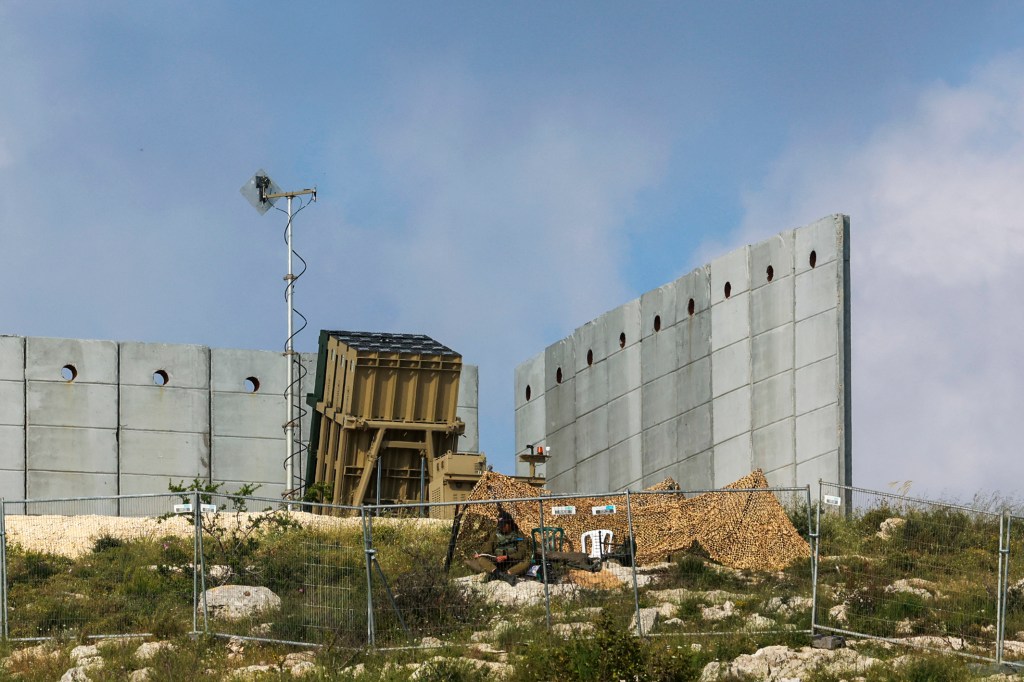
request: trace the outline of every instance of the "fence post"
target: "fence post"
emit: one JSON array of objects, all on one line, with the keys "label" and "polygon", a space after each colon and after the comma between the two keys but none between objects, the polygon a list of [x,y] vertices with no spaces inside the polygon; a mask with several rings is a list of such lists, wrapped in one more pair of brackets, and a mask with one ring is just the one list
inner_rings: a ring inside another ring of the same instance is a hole
[{"label": "fence post", "polygon": [[823,491],[823,482],[819,478],[819,494],[818,503],[815,507],[815,524],[812,531],[810,520],[811,509],[810,486],[807,486],[808,522],[808,530],[812,543],[812,560],[811,564],[812,572],[812,601],[810,630],[812,639],[816,633],[817,615],[818,565],[819,561],[821,510],[821,502]]},{"label": "fence post", "polygon": [[634,530],[632,521],[631,506],[631,498],[629,489],[627,487],[626,494],[627,520],[628,532],[628,543],[632,573],[633,590],[635,614],[637,625],[637,635],[641,637],[644,636],[641,620],[638,589],[637,567],[637,563],[634,551]]},{"label": "fence post", "polygon": [[[194,545],[196,556],[193,563],[194,567],[194,593],[197,597],[194,611],[198,612],[200,601],[202,606],[203,618],[203,633],[209,633],[209,620],[208,603],[205,584],[205,555],[203,541],[201,506],[201,497],[199,491],[195,491],[193,499],[193,513],[195,538]],[[198,613],[194,618],[194,631],[197,625],[196,620]],[[198,587],[198,594],[195,593]]]},{"label": "fence post", "polygon": [[998,666],[1003,663],[1005,632],[1008,584],[1009,578],[1009,551],[1011,519],[1008,513],[1005,509],[1000,518],[1000,528],[999,549],[996,626],[996,662]]},{"label": "fence post", "polygon": [[365,506],[361,506],[359,510],[363,529],[364,549],[367,585],[367,639],[368,645],[371,649],[375,649],[375,624],[372,591],[372,562],[375,551],[372,545],[372,521],[366,513]]},{"label": "fence post", "polygon": [[9,634],[8,629],[7,610],[8,612],[7,593],[7,572],[6,549],[5,510],[5,503],[3,498],[0,498],[0,640],[6,640]]},{"label": "fence post", "polygon": [[541,547],[541,571],[545,597],[546,623],[548,631],[552,629],[550,602],[550,594],[548,580],[545,541],[544,543],[545,534],[544,530],[545,526],[544,517],[543,502],[543,498],[538,498]]}]

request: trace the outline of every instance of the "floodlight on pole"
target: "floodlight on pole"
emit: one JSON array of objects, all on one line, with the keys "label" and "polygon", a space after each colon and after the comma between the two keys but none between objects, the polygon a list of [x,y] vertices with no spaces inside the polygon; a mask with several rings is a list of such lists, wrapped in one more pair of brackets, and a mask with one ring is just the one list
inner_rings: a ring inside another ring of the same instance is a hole
[{"label": "floodlight on pole", "polygon": [[293,216],[292,203],[294,198],[308,194],[315,203],[317,196],[316,187],[293,191],[282,191],[263,169],[259,169],[239,191],[260,214],[264,214],[273,207],[277,199],[283,198],[287,199],[287,221],[285,239],[287,247],[287,273],[284,278],[286,282],[287,326],[287,335],[284,354],[287,358],[286,411],[286,420],[284,424],[286,435],[285,482],[285,495],[290,494],[295,488],[293,460],[295,456],[295,430],[298,419],[295,414],[297,385],[298,381],[295,376],[294,327],[294,284],[297,277],[293,271],[293,263],[292,220]]}]

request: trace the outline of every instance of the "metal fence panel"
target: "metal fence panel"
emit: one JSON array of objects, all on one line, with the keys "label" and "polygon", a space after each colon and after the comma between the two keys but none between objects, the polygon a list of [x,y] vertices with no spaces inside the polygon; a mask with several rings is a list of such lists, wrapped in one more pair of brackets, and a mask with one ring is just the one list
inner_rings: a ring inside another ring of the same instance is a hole
[{"label": "metal fence panel", "polygon": [[9,512],[12,507],[23,514],[5,514],[4,571],[6,575],[7,637],[24,640],[58,637],[93,637],[188,632],[193,608],[193,532],[189,523],[173,517],[174,497],[167,494],[100,498],[27,501],[4,505]]},{"label": "metal fence panel", "polygon": [[897,641],[907,645],[996,661],[997,656],[1000,592],[1000,549],[1003,536],[1002,515],[955,505],[912,499],[898,495],[822,483],[820,496],[818,577],[815,630]]},{"label": "metal fence panel", "polygon": [[1004,615],[1001,627],[1003,638],[1002,656],[1004,661],[1017,664],[1024,664],[1024,517],[1013,515],[1007,517],[1007,562],[1004,581]]}]

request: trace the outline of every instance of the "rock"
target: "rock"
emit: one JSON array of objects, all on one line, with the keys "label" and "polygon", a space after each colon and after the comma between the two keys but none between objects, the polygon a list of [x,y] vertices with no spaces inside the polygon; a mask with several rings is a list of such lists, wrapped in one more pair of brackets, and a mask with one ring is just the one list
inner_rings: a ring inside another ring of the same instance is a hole
[{"label": "rock", "polygon": [[157,653],[163,650],[173,651],[175,648],[171,642],[165,641],[157,641],[153,642],[147,642],[140,645],[135,653],[136,660],[144,662],[149,660],[154,657]]},{"label": "rock", "polygon": [[799,612],[809,611],[813,604],[812,599],[800,596],[793,596],[785,599],[778,597],[772,597],[766,606],[766,611],[772,613],[777,613],[783,616],[791,616]]},{"label": "rock", "polygon": [[91,682],[91,680],[84,669],[80,667],[74,667],[65,672],[60,679],[60,682]]},{"label": "rock", "polygon": [[957,637],[925,636],[918,636],[903,638],[901,642],[917,647],[943,650],[950,651],[960,651],[966,649],[967,645],[965,640]]},{"label": "rock", "polygon": [[683,625],[684,621],[678,618],[673,617],[668,619],[663,622],[663,625],[668,626],[676,626]]},{"label": "rock", "polygon": [[885,593],[907,593],[916,595],[926,600],[930,600],[942,596],[938,590],[936,584],[927,580],[916,578],[898,580],[884,588]]},{"label": "rock", "polygon": [[634,614],[630,624],[630,633],[637,633],[638,614],[639,616],[640,632],[645,635],[651,633],[656,625],[660,614],[659,609],[655,608],[640,608],[639,614],[635,613]]},{"label": "rock", "polygon": [[420,640],[420,646],[424,648],[439,648],[444,646],[444,642],[437,638],[428,636],[424,637]]},{"label": "rock", "polygon": [[876,660],[859,654],[851,649],[822,650],[805,647],[795,651],[781,645],[762,648],[753,654],[743,655],[728,663],[712,662],[705,667],[700,678],[701,682],[715,682],[721,679],[754,679],[769,682],[781,682],[794,679],[805,679],[811,671],[826,673],[840,673],[850,670],[863,670],[875,664]]},{"label": "rock", "polygon": [[909,618],[897,622],[895,632],[898,635],[910,635],[913,631],[912,624]]},{"label": "rock", "polygon": [[301,652],[295,652],[287,654],[281,665],[282,668],[287,669],[294,667],[302,663],[313,663],[315,660],[315,654],[310,651],[305,651]]},{"label": "rock", "polygon": [[97,646],[93,645],[81,645],[73,648],[69,655],[72,661],[80,665],[83,659],[90,659],[99,657],[99,650]]},{"label": "rock", "polygon": [[312,662],[306,661],[302,661],[288,669],[293,677],[303,677],[317,672],[317,666]]},{"label": "rock", "polygon": [[567,638],[573,635],[582,634],[588,634],[594,632],[595,628],[594,624],[589,622],[574,622],[572,623],[557,623],[552,625],[552,633],[563,638]]},{"label": "rock", "polygon": [[744,622],[744,628],[745,630],[754,632],[767,630],[775,626],[775,621],[771,619],[755,613],[747,617]]},{"label": "rock", "polygon": [[727,592],[723,590],[696,591],[682,588],[675,588],[662,590],[650,590],[647,595],[658,602],[665,601],[677,603],[692,599],[700,599],[706,603],[717,605],[721,605],[728,601],[735,601],[744,598],[744,595]]},{"label": "rock", "polygon": [[906,520],[898,517],[894,517],[882,521],[876,534],[876,536],[887,541],[906,524]]},{"label": "rock", "polygon": [[838,624],[848,624],[848,604],[844,602],[829,609],[829,616]]},{"label": "rock", "polygon": [[678,607],[675,605],[668,602],[662,602],[657,608],[659,614],[662,618],[669,619],[673,618],[678,612]]},{"label": "rock", "polygon": [[4,668],[12,668],[24,663],[29,663],[36,660],[47,658],[58,658],[61,653],[49,644],[41,644],[39,645],[13,651],[3,664]]},{"label": "rock", "polygon": [[735,611],[735,604],[731,601],[727,601],[720,606],[702,607],[701,612],[704,620],[713,621],[718,621],[723,620],[731,616]]},{"label": "rock", "polygon": [[260,675],[277,671],[277,667],[267,664],[256,664],[236,669],[228,675],[228,679],[237,680],[256,680]]},{"label": "rock", "polygon": [[150,668],[145,668],[137,670],[130,673],[128,677],[128,682],[147,682],[150,678]]},{"label": "rock", "polygon": [[250,631],[250,636],[257,637],[267,637],[271,635],[273,630],[273,623],[260,623],[252,628]]},{"label": "rock", "polygon": [[[260,586],[250,586],[228,585],[209,589],[204,594],[211,618],[220,618],[228,620],[239,620],[251,617],[259,613],[279,608],[282,600],[268,588]],[[198,608],[202,609],[202,603]]]}]

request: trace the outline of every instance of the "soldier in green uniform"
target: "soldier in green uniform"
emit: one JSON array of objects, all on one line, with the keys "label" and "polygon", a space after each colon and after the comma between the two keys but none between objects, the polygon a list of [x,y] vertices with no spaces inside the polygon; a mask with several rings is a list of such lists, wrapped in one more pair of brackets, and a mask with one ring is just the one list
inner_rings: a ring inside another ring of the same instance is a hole
[{"label": "soldier in green uniform", "polygon": [[466,561],[466,565],[475,570],[487,573],[489,579],[501,579],[512,585],[516,584],[518,577],[523,575],[529,567],[531,558],[529,543],[523,536],[509,513],[501,510],[498,515],[496,529],[478,553]]}]

